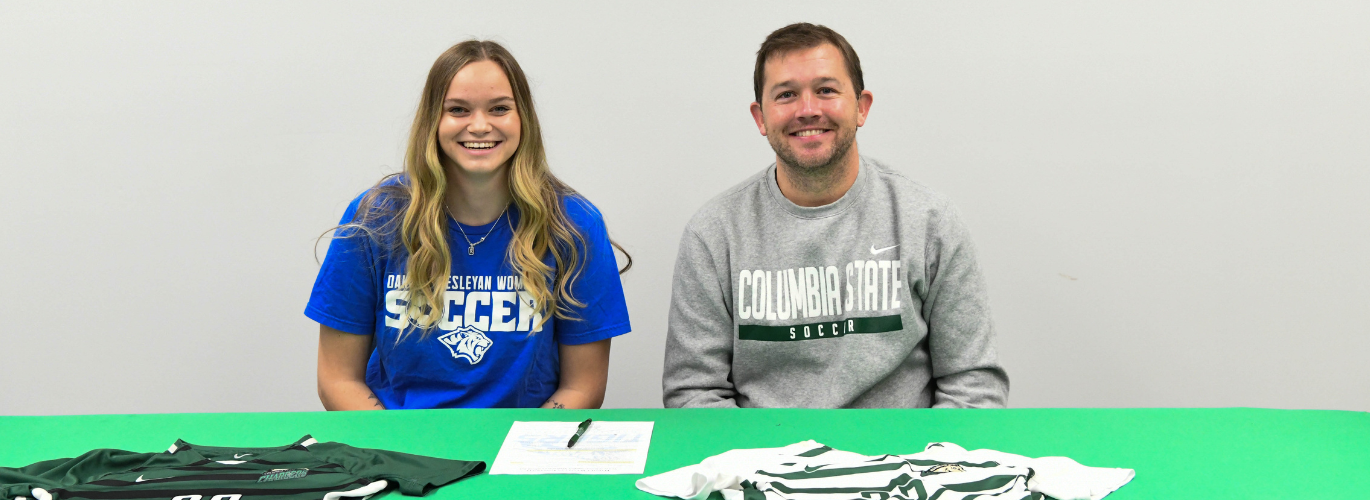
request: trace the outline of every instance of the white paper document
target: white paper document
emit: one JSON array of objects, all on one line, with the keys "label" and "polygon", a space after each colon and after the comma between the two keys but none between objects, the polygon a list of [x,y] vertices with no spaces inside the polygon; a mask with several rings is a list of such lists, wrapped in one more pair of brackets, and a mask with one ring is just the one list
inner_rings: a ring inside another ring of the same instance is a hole
[{"label": "white paper document", "polygon": [[650,444],[654,422],[594,421],[573,448],[567,448],[567,442],[577,429],[580,422],[516,422],[512,426],[490,470],[489,474],[643,474]]}]

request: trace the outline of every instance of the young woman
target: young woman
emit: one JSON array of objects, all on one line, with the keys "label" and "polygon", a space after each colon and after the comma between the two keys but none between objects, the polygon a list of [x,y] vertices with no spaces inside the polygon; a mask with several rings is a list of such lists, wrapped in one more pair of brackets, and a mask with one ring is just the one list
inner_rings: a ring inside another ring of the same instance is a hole
[{"label": "young woman", "polygon": [[440,55],[430,70],[408,142],[404,172],[387,177],[351,203],[334,235],[305,312],[320,325],[318,379],[320,399],[328,410],[401,408],[502,407],[599,408],[604,398],[611,338],[630,330],[617,264],[602,218],[596,208],[549,172],[527,79],[508,50],[491,41],[461,42]]}]

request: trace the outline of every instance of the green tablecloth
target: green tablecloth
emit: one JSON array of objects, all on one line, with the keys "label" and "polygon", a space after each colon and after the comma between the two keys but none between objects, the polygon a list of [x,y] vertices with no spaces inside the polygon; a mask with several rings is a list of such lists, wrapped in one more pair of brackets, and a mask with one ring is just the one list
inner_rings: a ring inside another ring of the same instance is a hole
[{"label": "green tablecloth", "polygon": [[[1108,499],[1311,498],[1370,498],[1370,412],[1232,409],[1021,409],[999,410],[674,410],[652,409],[581,410],[448,410],[322,413],[185,414],[0,417],[0,467],[18,467],[46,459],[72,457],[94,448],[163,451],[177,439],[208,446],[281,446],[309,433],[322,440],[453,459],[493,461],[512,421],[577,421],[585,419],[656,422],[645,473],[652,476],[731,449],[782,446],[810,438],[838,449],[865,454],[901,454],[921,451],[927,442],[950,441],[969,449],[986,448],[1028,456],[1067,456],[1089,466],[1133,468],[1137,477]],[[483,474],[440,489],[429,498],[658,498],[635,489],[635,475],[564,475],[520,476]]]}]

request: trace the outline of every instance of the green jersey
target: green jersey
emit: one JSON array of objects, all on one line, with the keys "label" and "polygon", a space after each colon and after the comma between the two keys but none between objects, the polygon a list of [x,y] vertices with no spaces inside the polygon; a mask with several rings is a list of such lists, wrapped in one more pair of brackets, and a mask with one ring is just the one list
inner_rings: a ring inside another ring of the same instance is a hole
[{"label": "green jersey", "polygon": [[179,440],[164,453],[139,453],[109,449],[94,450],[75,458],[44,461],[20,468],[0,468],[0,500],[58,500],[75,499],[108,500],[332,500],[368,497],[392,487],[407,495],[423,495],[433,489],[484,471],[486,463],[478,461],[457,461],[382,450],[357,448],[334,442],[320,443],[307,435],[291,445],[272,448],[238,448],[198,446]]}]

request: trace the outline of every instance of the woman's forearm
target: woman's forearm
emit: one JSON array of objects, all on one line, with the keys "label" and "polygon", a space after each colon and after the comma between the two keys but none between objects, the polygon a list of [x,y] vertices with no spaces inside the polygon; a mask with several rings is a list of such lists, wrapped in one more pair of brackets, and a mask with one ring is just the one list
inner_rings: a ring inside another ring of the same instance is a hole
[{"label": "woman's forearm", "polygon": [[381,410],[386,409],[375,394],[364,382],[354,381],[344,381],[330,382],[320,381],[319,388],[319,397],[325,408],[330,411],[369,410]]},{"label": "woman's forearm", "polygon": [[604,399],[604,390],[594,392],[563,387],[557,390],[542,406],[542,408],[573,409],[597,409],[601,407]]},{"label": "woman's forearm", "polygon": [[560,384],[557,390],[544,404],[543,408],[596,409],[602,406],[606,389],[611,339],[605,339],[591,343],[576,345],[560,345]]},{"label": "woman's forearm", "polygon": [[386,408],[365,382],[365,369],[370,350],[370,336],[356,335],[342,332],[320,324],[320,337],[317,376],[317,389],[322,404],[328,410],[377,410]]}]

